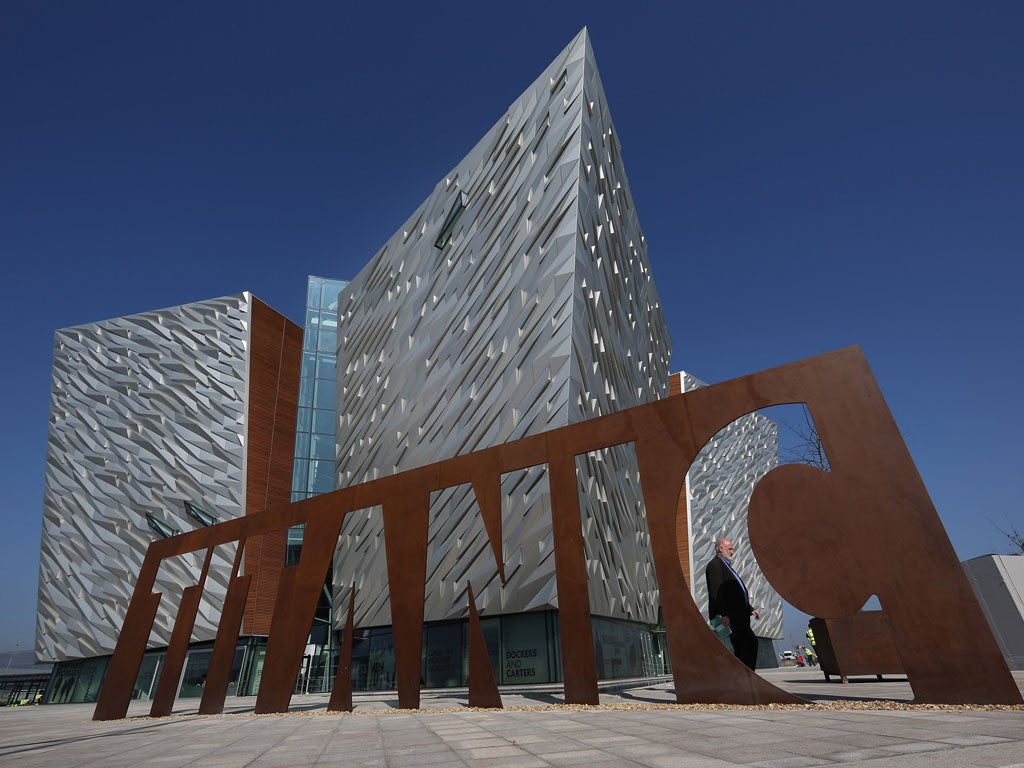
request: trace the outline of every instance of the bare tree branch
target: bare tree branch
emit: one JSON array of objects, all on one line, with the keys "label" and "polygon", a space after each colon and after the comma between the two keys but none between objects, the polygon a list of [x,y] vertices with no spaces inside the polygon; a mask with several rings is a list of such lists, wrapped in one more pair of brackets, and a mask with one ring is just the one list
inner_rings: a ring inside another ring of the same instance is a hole
[{"label": "bare tree branch", "polygon": [[991,524],[1001,533],[1005,536],[1012,546],[1012,550],[1011,554],[1024,554],[1024,534],[1007,515],[1007,528],[1004,528],[994,523]]},{"label": "bare tree branch", "polygon": [[785,445],[780,445],[780,460],[784,463],[796,463],[809,465],[825,471],[830,471],[830,466],[815,426],[806,405],[802,403],[802,422],[795,425],[782,420],[778,421],[789,434],[789,439],[785,441]]},{"label": "bare tree branch", "polygon": [[[800,423],[794,424],[781,420],[778,423],[788,432],[788,439],[780,442],[780,462],[805,464],[826,471],[831,469],[818,433],[806,405],[802,404],[802,419]],[[1004,536],[1011,546],[1010,554],[1019,555],[1024,554],[1024,531],[1007,516],[1005,528],[993,522],[993,526]]]}]

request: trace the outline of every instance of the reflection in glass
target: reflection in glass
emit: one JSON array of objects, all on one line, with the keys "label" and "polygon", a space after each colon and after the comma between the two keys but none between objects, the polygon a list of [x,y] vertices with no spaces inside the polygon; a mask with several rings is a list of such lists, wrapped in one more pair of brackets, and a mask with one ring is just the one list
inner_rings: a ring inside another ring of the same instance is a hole
[{"label": "reflection in glass", "polygon": [[[301,378],[312,378],[318,364],[319,355],[315,352],[309,351],[305,351],[302,355],[302,365],[300,373]],[[303,404],[302,399],[299,404]]]},{"label": "reflection in glass", "polygon": [[311,435],[307,432],[299,432],[296,436],[296,456],[306,456],[310,455],[310,447]]},{"label": "reflection in glass", "polygon": [[148,653],[144,656],[134,687],[132,698],[136,700],[150,700],[155,690],[157,680],[165,657],[165,653]]},{"label": "reflection in glass", "polygon": [[301,378],[299,384],[299,402],[304,403],[310,403],[313,399],[314,380],[309,378]]},{"label": "reflection in glass", "polygon": [[321,354],[317,356],[316,373],[316,378],[330,380],[336,386],[336,356],[332,354]]},{"label": "reflection in glass", "polygon": [[312,431],[318,434],[331,435],[335,435],[335,415],[334,410],[319,409],[314,412],[313,417]]},{"label": "reflection in glass", "polygon": [[289,566],[297,564],[300,558],[304,536],[304,525],[299,525],[288,528],[286,549],[285,566]]},{"label": "reflection in glass", "polygon": [[425,634],[422,675],[425,687],[431,688],[456,687],[463,684],[463,648],[464,622],[449,622],[442,624],[436,624],[427,628]]},{"label": "reflection in glass", "polygon": [[468,203],[468,194],[464,192],[459,192],[453,205],[448,214],[440,232],[434,244],[435,248],[442,249],[447,245],[451,238],[456,224],[464,211]]},{"label": "reflection in glass", "polygon": [[336,316],[338,308],[338,300],[341,290],[348,284],[347,281],[325,281],[324,289],[321,304],[322,309]]},{"label": "reflection in glass", "polygon": [[500,683],[505,684],[513,684],[549,682],[551,678],[548,662],[549,640],[545,613],[528,613],[503,617],[501,671]]},{"label": "reflection in glass", "polygon": [[314,279],[309,279],[307,283],[307,297],[306,306],[310,308],[317,308],[320,303],[322,284]]},{"label": "reflection in glass", "polygon": [[336,354],[337,348],[337,331],[324,328],[319,333],[319,339],[316,348],[318,351]]},{"label": "reflection in glass", "polygon": [[314,403],[314,408],[324,408],[334,410],[336,397],[335,386],[335,382],[327,380],[317,380],[315,388]]},{"label": "reflection in glass", "polygon": [[311,444],[307,450],[307,454],[314,458],[334,461],[336,450],[335,439],[333,435],[328,435],[316,434],[311,436]]},{"label": "reflection in glass", "polygon": [[293,464],[293,473],[292,488],[301,488],[304,492],[307,487],[309,472],[309,461],[302,459],[296,459]]},{"label": "reflection in glass", "polygon": [[214,525],[218,522],[217,518],[212,514],[195,504],[188,501],[184,501],[184,507],[187,515],[198,521],[201,525],[206,526]]},{"label": "reflection in glass", "polygon": [[191,649],[188,655],[178,697],[183,698],[196,698],[201,697],[205,683],[210,659],[212,655],[212,649]]},{"label": "reflection in glass", "polygon": [[165,521],[157,517],[151,513],[146,513],[145,517],[149,527],[164,538],[169,538],[177,535],[182,532],[178,529],[173,527]]},{"label": "reflection in glass", "polygon": [[332,458],[331,460],[314,460],[310,462],[310,473],[308,490],[315,495],[331,492],[335,490],[334,481],[334,462]]}]

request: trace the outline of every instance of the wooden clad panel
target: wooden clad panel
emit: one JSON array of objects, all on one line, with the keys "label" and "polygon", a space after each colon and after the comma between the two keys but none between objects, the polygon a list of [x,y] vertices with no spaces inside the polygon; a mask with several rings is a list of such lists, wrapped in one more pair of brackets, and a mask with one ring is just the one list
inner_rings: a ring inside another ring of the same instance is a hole
[{"label": "wooden clad panel", "polygon": [[669,381],[669,396],[677,395],[682,393],[682,373],[671,374]]},{"label": "wooden clad panel", "polygon": [[[254,297],[252,303],[248,423],[246,515],[258,513],[270,505],[290,502],[301,359],[302,329]],[[252,584],[246,606],[243,628],[245,634],[268,634],[281,571],[284,566],[287,531],[282,530],[249,539],[245,553],[245,573],[252,576]]]},{"label": "wooden clad panel", "polygon": [[[687,512],[687,500],[688,478],[683,484],[681,492],[677,502],[677,512],[676,543],[679,560],[687,587],[692,591],[689,557],[689,520]],[[675,373],[669,377],[669,396],[682,394],[682,387],[683,373]]]}]

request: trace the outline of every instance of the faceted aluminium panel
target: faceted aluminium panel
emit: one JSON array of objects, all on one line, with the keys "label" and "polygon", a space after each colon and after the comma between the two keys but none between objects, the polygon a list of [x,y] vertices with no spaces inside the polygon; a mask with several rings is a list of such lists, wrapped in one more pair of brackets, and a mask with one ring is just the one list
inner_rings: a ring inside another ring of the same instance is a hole
[{"label": "faceted aluminium panel", "polygon": [[[747,531],[747,509],[757,481],[778,465],[778,427],[773,421],[756,412],[737,419],[712,438],[700,452],[688,471],[686,479],[690,580],[692,594],[703,615],[707,615],[708,599],[704,568],[715,555],[715,541],[725,536],[736,544],[734,564],[749,590],[752,603],[759,611],[760,619],[751,623],[755,634],[761,637],[781,639],[783,635],[782,600],[761,572],[756,562]],[[681,392],[690,392],[707,384],[685,372],[680,372]]]},{"label": "faceted aluminium panel", "polygon": [[[584,29],[446,178],[342,293],[339,301],[337,475],[341,488],[666,396],[670,341],[588,35]],[[542,467],[506,474],[502,486],[506,586],[501,584],[470,486],[437,493],[432,503],[426,606],[428,621],[466,616],[468,579],[482,615],[557,607],[547,470]],[[581,457],[581,500],[592,612],[596,614],[656,622],[658,600],[633,448],[617,447]],[[391,624],[381,547],[379,511],[369,510],[348,517],[335,562],[335,585],[357,584],[356,622],[360,627]],[[335,590],[336,616],[349,596],[345,588]]]},{"label": "faceted aluminium panel", "polygon": [[[58,330],[55,339],[43,512],[36,645],[39,660],[63,660],[111,653],[120,630],[134,583],[150,543],[159,537],[147,521],[147,513],[168,532],[186,532],[199,526],[185,511],[184,502],[193,503],[222,521],[245,514],[245,440],[251,295],[245,293]],[[234,556],[233,545],[216,549],[194,630],[197,641],[213,639]],[[187,555],[163,563],[156,588],[170,597],[197,580],[203,556]],[[168,644],[173,618],[166,601],[154,627],[154,644]]]}]

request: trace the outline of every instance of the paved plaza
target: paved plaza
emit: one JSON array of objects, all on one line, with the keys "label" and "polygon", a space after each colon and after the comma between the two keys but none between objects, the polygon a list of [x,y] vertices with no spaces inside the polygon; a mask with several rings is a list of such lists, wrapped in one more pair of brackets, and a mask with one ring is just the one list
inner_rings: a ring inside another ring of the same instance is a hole
[{"label": "paved plaza", "polygon": [[[422,712],[385,712],[397,706],[392,694],[356,694],[356,714],[325,714],[326,695],[295,696],[289,714],[253,716],[254,698],[230,699],[224,716],[195,716],[198,700],[178,700],[173,718],[147,719],[148,702],[133,702],[129,714],[137,719],[92,723],[92,704],[0,709],[0,767],[63,768],[70,766],[122,766],[240,768],[310,766],[498,766],[510,768],[580,765],[590,768],[624,766],[707,768],[744,765],[785,768],[839,764],[852,766],[1024,766],[1024,709],[897,708],[912,698],[908,683],[900,678],[827,683],[816,669],[786,668],[760,672],[772,683],[819,703],[814,708],[657,708],[672,703],[671,683],[657,682],[601,692],[602,708],[563,708],[557,687],[502,693],[506,707],[531,708],[504,712],[465,709],[465,692],[424,693]],[[1024,685],[1024,673],[1015,673],[1018,685]]]}]

